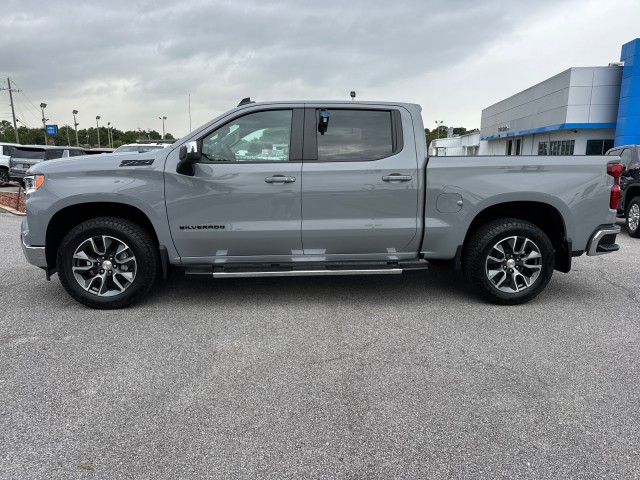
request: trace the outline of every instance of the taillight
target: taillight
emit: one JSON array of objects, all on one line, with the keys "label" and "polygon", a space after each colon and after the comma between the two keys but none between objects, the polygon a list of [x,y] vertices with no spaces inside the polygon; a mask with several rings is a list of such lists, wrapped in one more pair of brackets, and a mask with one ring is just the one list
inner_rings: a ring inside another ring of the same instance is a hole
[{"label": "taillight", "polygon": [[620,177],[623,170],[623,165],[619,163],[607,163],[607,174],[614,178],[614,184],[611,189],[610,196],[610,209],[617,209],[620,197]]}]

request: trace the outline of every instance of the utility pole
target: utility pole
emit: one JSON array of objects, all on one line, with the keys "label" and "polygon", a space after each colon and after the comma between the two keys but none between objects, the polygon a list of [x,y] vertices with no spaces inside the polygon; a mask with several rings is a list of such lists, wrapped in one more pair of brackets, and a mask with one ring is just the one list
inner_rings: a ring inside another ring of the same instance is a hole
[{"label": "utility pole", "polygon": [[0,90],[9,90],[10,102],[12,113],[13,123],[16,141],[16,143],[20,143],[19,139],[19,135],[17,127],[15,112],[13,100],[12,95],[13,92],[20,92],[20,90],[11,88],[11,83],[9,77],[7,77],[7,88],[0,88]]},{"label": "utility pole", "polygon": [[165,138],[165,120],[168,118],[165,116],[161,116],[163,117],[158,117],[162,122],[162,140],[166,139]]},{"label": "utility pole", "polygon": [[76,120],[76,116],[78,113],[78,111],[74,109],[72,112],[74,119],[74,125],[76,140],[76,146],[80,147],[79,146],[79,141],[78,136],[77,127],[79,124]]},{"label": "utility pole", "polygon": [[97,134],[98,148],[100,148],[100,138],[99,125],[99,121],[101,117],[100,116],[96,116],[96,126]]},{"label": "utility pole", "polygon": [[48,141],[46,128],[46,124],[47,118],[46,120],[44,110],[47,107],[47,103],[41,103],[40,106],[42,114],[42,121],[44,132],[45,146],[48,145]]}]

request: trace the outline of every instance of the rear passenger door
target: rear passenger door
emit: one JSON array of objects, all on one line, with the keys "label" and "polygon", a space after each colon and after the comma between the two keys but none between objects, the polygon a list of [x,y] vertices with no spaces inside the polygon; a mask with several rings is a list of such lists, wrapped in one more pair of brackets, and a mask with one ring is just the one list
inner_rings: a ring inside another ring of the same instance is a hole
[{"label": "rear passenger door", "polygon": [[[342,254],[352,259],[354,254],[361,254],[363,260],[380,259],[398,259],[397,253],[418,251],[417,221],[420,179],[410,112],[401,107],[374,107],[358,105],[351,108],[318,105],[305,109],[305,127],[302,179],[302,241],[304,254],[320,260],[339,260]],[[403,123],[408,126],[409,138],[403,136]],[[323,125],[328,118],[325,132]]]}]

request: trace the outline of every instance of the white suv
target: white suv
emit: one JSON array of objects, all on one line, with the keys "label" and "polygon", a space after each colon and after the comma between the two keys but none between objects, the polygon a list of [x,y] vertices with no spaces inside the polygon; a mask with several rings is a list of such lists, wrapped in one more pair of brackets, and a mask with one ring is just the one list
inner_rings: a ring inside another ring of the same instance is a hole
[{"label": "white suv", "polygon": [[18,144],[6,143],[0,143],[0,187],[7,185],[10,179],[9,174],[9,161],[11,154],[12,147],[19,146]]}]

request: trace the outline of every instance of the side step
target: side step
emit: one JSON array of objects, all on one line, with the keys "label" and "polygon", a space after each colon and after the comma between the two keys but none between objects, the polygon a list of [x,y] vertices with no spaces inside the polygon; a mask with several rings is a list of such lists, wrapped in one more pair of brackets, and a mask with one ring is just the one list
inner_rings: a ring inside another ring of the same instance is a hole
[{"label": "side step", "polygon": [[272,265],[268,267],[260,266],[244,267],[240,266],[226,267],[187,268],[184,275],[191,277],[199,277],[206,276],[214,278],[282,277],[319,276],[358,275],[384,275],[401,274],[406,271],[425,270],[429,268],[425,262],[402,265],[398,264],[380,265],[335,265],[323,267],[313,266],[294,266]]}]

